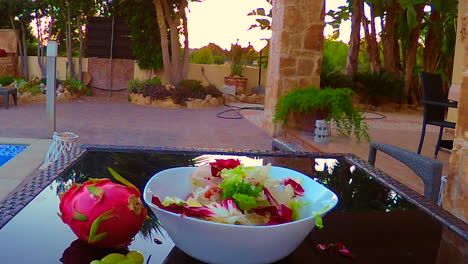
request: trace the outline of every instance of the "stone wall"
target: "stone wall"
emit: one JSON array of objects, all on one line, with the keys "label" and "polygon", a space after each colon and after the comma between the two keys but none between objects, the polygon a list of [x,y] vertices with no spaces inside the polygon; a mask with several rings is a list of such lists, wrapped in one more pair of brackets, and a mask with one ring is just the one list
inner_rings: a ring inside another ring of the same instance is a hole
[{"label": "stone wall", "polygon": [[274,108],[279,98],[292,89],[298,87],[315,86],[319,87],[323,44],[324,12],[324,1],[294,0],[273,0],[273,6],[274,22],[272,26],[272,36],[270,44],[270,48],[267,85],[266,84],[265,113],[265,121],[263,125],[268,132],[273,135],[281,134],[281,125],[273,122]]},{"label": "stone wall", "polygon": [[0,57],[0,76],[11,75],[16,77],[18,73],[17,54],[17,43],[16,32],[11,29],[0,29],[0,49],[6,50],[7,56],[5,57]]},{"label": "stone wall", "polygon": [[18,73],[17,57],[16,54],[11,53],[7,53],[7,57],[0,57],[0,76],[9,75],[16,77]]},{"label": "stone wall", "polygon": [[458,103],[458,116],[456,126],[454,143],[450,159],[450,163],[448,179],[446,189],[444,196],[443,207],[464,221],[468,222],[468,140],[468,58],[468,14],[464,14],[461,25],[459,28],[463,40],[465,44],[465,50],[464,69],[460,92],[460,99]]}]

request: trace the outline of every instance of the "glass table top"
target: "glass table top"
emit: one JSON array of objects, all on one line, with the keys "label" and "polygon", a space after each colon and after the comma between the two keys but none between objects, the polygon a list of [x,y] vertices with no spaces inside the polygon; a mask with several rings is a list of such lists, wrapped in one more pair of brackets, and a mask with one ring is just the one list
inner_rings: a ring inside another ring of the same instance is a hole
[{"label": "glass table top", "polygon": [[[154,220],[147,220],[128,248],[114,249],[104,249],[91,246],[77,239],[68,226],[57,216],[59,200],[58,194],[75,182],[81,183],[90,178],[112,178],[106,167],[110,167],[142,190],[147,182],[155,173],[168,168],[184,166],[197,166],[211,162],[218,158],[239,158],[244,165],[264,165],[268,163],[297,170],[311,177],[333,191],[339,198],[339,204],[323,218],[324,229],[315,228],[297,249],[290,255],[276,263],[390,263],[436,263],[444,225],[430,214],[371,176],[364,170],[352,163],[343,156],[328,157],[322,156],[274,155],[270,153],[236,154],[230,155],[207,152],[182,152],[178,151],[150,152],[129,152],[87,151],[55,178],[28,204],[5,225],[0,230],[0,263],[53,263],[84,264],[113,252],[125,253],[129,250],[139,250],[145,257],[145,263],[153,264],[164,263],[202,263],[190,257],[176,247],[155,217],[151,215]],[[338,242],[344,244],[356,258],[354,260],[341,255],[333,248],[323,251],[317,249],[317,244],[332,244]]]}]

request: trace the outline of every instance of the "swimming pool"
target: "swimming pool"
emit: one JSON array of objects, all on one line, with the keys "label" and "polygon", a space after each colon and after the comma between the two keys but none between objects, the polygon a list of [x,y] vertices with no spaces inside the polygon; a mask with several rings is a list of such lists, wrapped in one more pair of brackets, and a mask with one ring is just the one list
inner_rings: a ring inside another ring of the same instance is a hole
[{"label": "swimming pool", "polygon": [[10,160],[11,159],[20,153],[29,146],[25,145],[14,145],[0,144],[0,167]]}]

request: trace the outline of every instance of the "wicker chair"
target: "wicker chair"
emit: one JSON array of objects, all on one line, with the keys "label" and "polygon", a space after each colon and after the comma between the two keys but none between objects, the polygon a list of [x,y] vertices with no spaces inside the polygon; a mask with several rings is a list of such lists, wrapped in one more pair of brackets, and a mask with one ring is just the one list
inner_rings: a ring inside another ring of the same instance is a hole
[{"label": "wicker chair", "polygon": [[370,146],[368,161],[373,167],[375,164],[377,150],[387,154],[403,163],[408,167],[418,176],[424,181],[424,196],[435,203],[439,205],[439,198],[442,174],[442,164],[440,161],[426,157],[416,153],[394,146],[373,141]]},{"label": "wicker chair", "polygon": [[432,73],[423,72],[421,73],[422,93],[422,103],[424,106],[424,115],[423,124],[420,141],[417,153],[420,154],[422,149],[425,135],[426,125],[428,124],[440,127],[439,132],[438,139],[435,150],[434,157],[437,158],[438,153],[440,146],[444,128],[448,128],[455,129],[456,124],[445,120],[445,115],[447,111],[448,107],[456,108],[458,103],[449,101],[443,91],[443,84],[441,75]]}]

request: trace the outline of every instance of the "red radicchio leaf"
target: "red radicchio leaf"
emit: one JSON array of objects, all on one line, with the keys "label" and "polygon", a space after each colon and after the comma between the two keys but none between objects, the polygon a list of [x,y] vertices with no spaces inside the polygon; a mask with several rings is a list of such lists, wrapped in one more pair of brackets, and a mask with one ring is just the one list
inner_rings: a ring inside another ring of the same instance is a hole
[{"label": "red radicchio leaf", "polygon": [[273,206],[268,206],[258,207],[251,209],[251,212],[253,212],[259,215],[264,216],[270,215],[270,218],[266,225],[274,225],[291,222],[292,221],[292,217],[293,211],[289,208],[282,204],[281,204],[279,208],[279,210],[277,207]]},{"label": "red radicchio leaf", "polygon": [[274,206],[261,206],[254,208],[250,210],[250,211],[255,213],[261,216],[265,216],[269,214],[272,215],[278,215],[278,209]]},{"label": "red radicchio leaf", "polygon": [[267,225],[273,225],[291,222],[292,220],[293,211],[289,208],[287,207],[283,204],[281,204],[280,207],[277,212],[279,214],[275,216],[271,216],[270,220],[267,223]]},{"label": "red radicchio leaf", "polygon": [[159,207],[159,208],[172,212],[180,214],[183,216],[195,217],[200,218],[205,218],[210,217],[215,214],[211,211],[211,210],[204,206],[202,207],[192,207],[185,205],[179,205],[174,203],[167,206],[163,205],[158,197],[154,196],[152,198],[152,203]]},{"label": "red radicchio leaf", "polygon": [[352,253],[344,246],[345,245],[339,242],[338,242],[336,243],[335,244],[335,245],[338,249],[339,253],[344,256],[354,260],[355,258],[354,254],[353,256]]},{"label": "red radicchio leaf", "polygon": [[221,170],[226,169],[233,169],[240,165],[241,164],[239,160],[237,159],[216,159],[216,162],[209,163],[209,164],[211,167],[211,172],[213,177],[221,177],[218,175]]},{"label": "red radicchio leaf", "polygon": [[294,191],[294,196],[303,196],[304,194],[304,190],[302,186],[297,182],[294,180],[290,178],[288,178],[284,180],[283,183],[285,186],[290,184]]},{"label": "red radicchio leaf", "polygon": [[265,187],[264,186],[263,190],[268,202],[273,205],[278,206],[279,206],[279,203],[277,201],[272,195],[269,190]]},{"label": "red radicchio leaf", "polygon": [[339,253],[344,256],[349,258],[353,260],[357,259],[356,258],[345,246],[344,244],[340,242],[335,242],[337,243],[323,244],[318,244],[316,245],[316,249],[323,251],[328,249],[331,247],[335,247],[337,248]]},{"label": "red radicchio leaf", "polygon": [[327,245],[323,244],[317,244],[316,247],[317,249],[323,251],[327,249],[329,247]]}]

